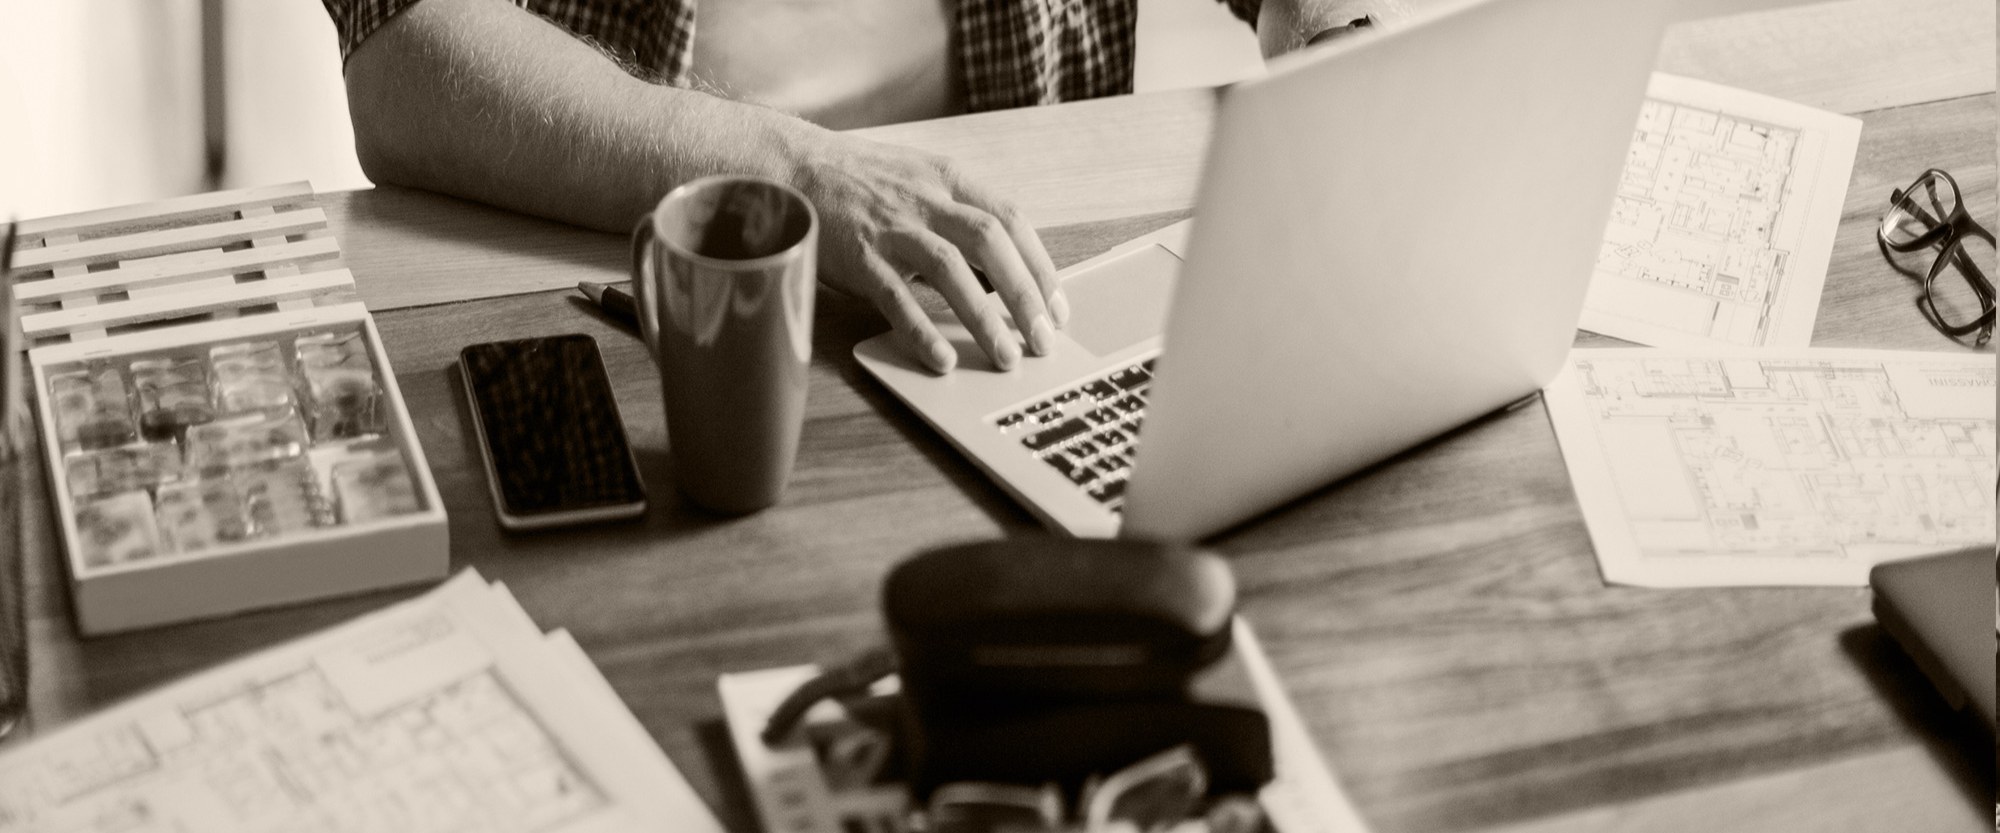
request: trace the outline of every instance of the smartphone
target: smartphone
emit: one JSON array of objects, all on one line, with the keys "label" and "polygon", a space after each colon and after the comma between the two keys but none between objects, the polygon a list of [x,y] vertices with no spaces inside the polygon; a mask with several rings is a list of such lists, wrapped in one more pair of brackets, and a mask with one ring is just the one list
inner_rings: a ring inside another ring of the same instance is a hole
[{"label": "smartphone", "polygon": [[469,345],[461,351],[460,364],[496,512],[504,530],[529,530],[641,516],[647,509],[646,494],[596,342],[589,335],[573,334]]}]

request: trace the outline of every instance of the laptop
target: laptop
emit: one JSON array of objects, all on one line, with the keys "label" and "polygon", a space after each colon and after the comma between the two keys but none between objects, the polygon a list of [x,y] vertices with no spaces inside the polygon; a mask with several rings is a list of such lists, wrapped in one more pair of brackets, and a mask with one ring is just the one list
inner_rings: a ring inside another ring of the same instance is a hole
[{"label": "laptop", "polygon": [[962,325],[939,319],[961,360],[957,372],[933,377],[884,334],[854,348],[860,364],[1047,525],[1069,535],[1185,541],[1206,537],[1534,393],[1555,375],[1568,351],[1668,12],[1669,0],[1480,0],[1449,5],[1424,19],[1368,39],[1310,50],[1274,61],[1268,74],[1222,92],[1192,221],[1124,244],[1060,273],[1073,313],[1051,357],[1026,357],[1011,371],[995,373]]}]

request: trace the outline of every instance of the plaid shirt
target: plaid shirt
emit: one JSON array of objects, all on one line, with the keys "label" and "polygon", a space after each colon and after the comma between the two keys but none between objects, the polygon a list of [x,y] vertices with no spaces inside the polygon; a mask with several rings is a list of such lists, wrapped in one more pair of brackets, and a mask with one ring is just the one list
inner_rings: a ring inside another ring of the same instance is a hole
[{"label": "plaid shirt", "polygon": [[[956,0],[955,35],[970,111],[994,110],[1130,93],[1132,86],[1137,0]],[[686,86],[690,71],[696,0],[511,0],[601,49],[632,71],[672,85]],[[344,61],[360,43],[387,20],[419,0],[322,0],[335,24]],[[1239,19],[1254,22],[1262,0],[1222,0]]]}]

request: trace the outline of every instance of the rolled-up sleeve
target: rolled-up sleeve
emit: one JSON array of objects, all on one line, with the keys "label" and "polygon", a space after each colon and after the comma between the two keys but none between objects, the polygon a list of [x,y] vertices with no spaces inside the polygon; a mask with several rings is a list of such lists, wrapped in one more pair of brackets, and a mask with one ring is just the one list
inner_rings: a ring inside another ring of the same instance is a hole
[{"label": "rolled-up sleeve", "polygon": [[370,35],[390,19],[420,0],[321,0],[335,27],[343,65],[354,50]]},{"label": "rolled-up sleeve", "polygon": [[[690,66],[695,15],[695,0],[505,0],[515,6],[525,9],[592,45],[638,76],[683,85]],[[336,28],[343,66],[356,48],[384,24],[421,0],[321,0]]]}]

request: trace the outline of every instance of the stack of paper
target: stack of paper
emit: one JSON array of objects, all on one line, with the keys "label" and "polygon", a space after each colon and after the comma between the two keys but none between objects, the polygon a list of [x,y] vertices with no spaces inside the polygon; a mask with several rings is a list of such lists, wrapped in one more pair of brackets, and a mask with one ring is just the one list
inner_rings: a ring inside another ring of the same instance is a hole
[{"label": "stack of paper", "polygon": [[566,632],[540,633],[506,590],[467,571],[424,596],[172,684],[44,736],[0,756],[0,831],[403,831],[721,831],[717,822]]}]

